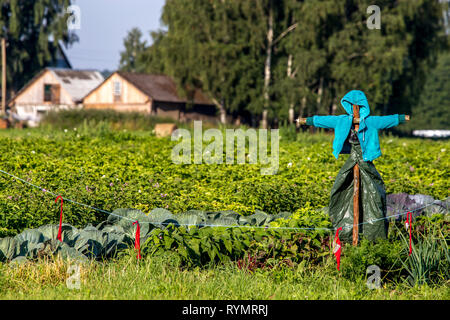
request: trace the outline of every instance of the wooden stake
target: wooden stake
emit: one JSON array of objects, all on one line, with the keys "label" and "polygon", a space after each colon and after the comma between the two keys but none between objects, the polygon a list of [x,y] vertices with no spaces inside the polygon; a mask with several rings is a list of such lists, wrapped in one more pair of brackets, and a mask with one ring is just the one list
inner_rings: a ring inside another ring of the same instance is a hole
[{"label": "wooden stake", "polygon": [[2,92],[1,90],[2,96],[2,109],[1,113],[6,114],[6,39],[2,38],[1,42],[2,50]]},{"label": "wooden stake", "polygon": [[[354,176],[354,180],[353,207],[353,236],[352,243],[354,247],[358,244],[359,226],[358,227],[359,221],[359,211],[360,177],[360,172],[358,164],[356,163],[353,169]],[[359,110],[359,106],[353,104],[353,114],[354,118],[360,118]],[[355,124],[355,131],[358,132],[359,128],[359,124]]]}]

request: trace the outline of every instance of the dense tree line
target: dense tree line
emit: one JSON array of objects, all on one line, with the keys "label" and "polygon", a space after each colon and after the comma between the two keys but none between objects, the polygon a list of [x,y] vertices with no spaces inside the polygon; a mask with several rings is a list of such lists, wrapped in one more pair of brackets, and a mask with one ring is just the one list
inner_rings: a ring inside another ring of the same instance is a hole
[{"label": "dense tree line", "polygon": [[408,127],[411,130],[416,128],[425,129],[450,129],[450,118],[449,114],[450,110],[450,52],[446,52],[438,57],[438,61],[436,67],[429,72],[421,95],[418,103],[413,106],[411,114],[419,116],[414,117]]},{"label": "dense tree line", "polygon": [[342,96],[351,89],[362,89],[368,96],[374,113],[387,114],[399,112],[410,113],[419,100],[421,91],[431,67],[435,64],[437,54],[446,44],[443,22],[443,4],[436,0],[423,0],[405,1],[381,0],[376,3],[381,10],[381,29],[368,29],[367,20],[371,15],[366,9],[374,2],[370,0],[254,0],[250,1],[232,0],[167,0],[162,15],[163,30],[152,33],[153,42],[151,46],[142,44],[138,30],[131,31],[125,42],[126,50],[122,55],[121,68],[129,71],[163,73],[173,76],[179,84],[183,95],[189,95],[189,88],[201,87],[216,105],[223,121],[226,113],[247,113],[253,116],[253,124],[265,125],[275,120],[291,121],[297,116],[340,113],[339,103]]}]

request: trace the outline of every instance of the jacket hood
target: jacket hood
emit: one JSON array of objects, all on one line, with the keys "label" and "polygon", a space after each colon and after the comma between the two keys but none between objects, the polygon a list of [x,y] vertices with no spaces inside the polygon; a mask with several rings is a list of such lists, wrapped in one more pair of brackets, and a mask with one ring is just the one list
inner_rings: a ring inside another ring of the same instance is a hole
[{"label": "jacket hood", "polygon": [[365,119],[370,113],[370,108],[367,99],[363,91],[357,90],[350,90],[341,100],[341,104],[345,110],[349,115],[353,115],[353,105],[357,105],[360,106],[360,118]]}]

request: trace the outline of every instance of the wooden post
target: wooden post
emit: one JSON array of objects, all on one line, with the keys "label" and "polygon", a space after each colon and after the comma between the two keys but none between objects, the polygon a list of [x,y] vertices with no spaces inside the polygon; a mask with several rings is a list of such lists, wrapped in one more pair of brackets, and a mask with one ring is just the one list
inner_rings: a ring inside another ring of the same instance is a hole
[{"label": "wooden post", "polygon": [[[358,227],[359,221],[359,205],[360,183],[360,172],[358,164],[356,163],[353,169],[354,177],[353,182],[354,182],[353,205],[353,234],[352,243],[354,247],[358,244],[359,226]],[[360,116],[359,110],[359,106],[353,104],[353,114],[354,118],[359,118]],[[359,122],[355,126],[355,131],[358,132],[359,128]]]},{"label": "wooden post", "polygon": [[0,113],[6,114],[6,39],[3,37],[1,41],[2,53],[2,92],[1,90],[2,96],[2,112]]}]

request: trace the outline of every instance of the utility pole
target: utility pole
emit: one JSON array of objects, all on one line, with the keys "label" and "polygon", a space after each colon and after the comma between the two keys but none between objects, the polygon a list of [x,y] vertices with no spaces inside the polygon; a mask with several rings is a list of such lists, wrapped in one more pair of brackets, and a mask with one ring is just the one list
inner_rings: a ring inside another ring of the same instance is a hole
[{"label": "utility pole", "polygon": [[6,114],[6,40],[4,36],[1,41],[2,51],[2,99],[2,114]]}]

